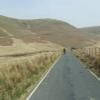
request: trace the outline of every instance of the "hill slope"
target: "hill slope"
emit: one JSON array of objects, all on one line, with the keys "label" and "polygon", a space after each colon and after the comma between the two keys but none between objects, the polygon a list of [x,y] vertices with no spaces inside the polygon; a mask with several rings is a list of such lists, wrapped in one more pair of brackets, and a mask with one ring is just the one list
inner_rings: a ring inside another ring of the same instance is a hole
[{"label": "hill slope", "polygon": [[80,32],[81,31],[85,33],[93,38],[98,39],[100,40],[100,26],[93,26],[95,27],[90,27],[80,28]]},{"label": "hill slope", "polygon": [[13,43],[13,39],[16,38],[23,40],[25,43],[36,42],[45,42],[45,40],[49,41],[48,40],[53,42],[58,43],[65,46],[80,46],[84,44],[88,39],[84,36],[86,35],[81,34],[81,32],[79,30],[67,23],[59,20],[49,19],[43,19],[27,20],[21,20],[10,18],[4,16],[0,16],[0,45],[11,45]]}]

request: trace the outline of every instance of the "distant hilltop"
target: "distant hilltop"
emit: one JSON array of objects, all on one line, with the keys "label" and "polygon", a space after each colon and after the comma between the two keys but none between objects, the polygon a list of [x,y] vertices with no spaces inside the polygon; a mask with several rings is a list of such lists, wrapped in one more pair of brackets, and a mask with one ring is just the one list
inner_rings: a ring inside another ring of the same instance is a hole
[{"label": "distant hilltop", "polygon": [[26,44],[27,43],[33,42],[39,40],[47,40],[67,47],[68,46],[76,46],[74,47],[84,46],[86,42],[87,40],[88,42],[88,38],[85,34],[75,27],[63,21],[54,19],[37,19],[23,20],[12,18],[7,17],[3,16],[0,16],[0,45],[12,45],[13,43],[13,39],[11,38],[15,38],[23,40]]}]

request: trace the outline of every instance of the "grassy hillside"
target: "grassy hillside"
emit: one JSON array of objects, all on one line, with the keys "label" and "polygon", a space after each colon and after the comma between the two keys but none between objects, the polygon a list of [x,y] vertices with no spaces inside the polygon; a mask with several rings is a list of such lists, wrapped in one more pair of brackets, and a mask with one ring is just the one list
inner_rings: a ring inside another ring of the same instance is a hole
[{"label": "grassy hillside", "polygon": [[[22,41],[18,39],[14,39],[14,44],[11,46],[0,46],[0,100],[26,100],[27,95],[28,96],[40,79],[53,63],[60,54],[61,50],[62,52],[62,47],[56,44],[50,42],[42,43],[38,43],[36,42],[28,44],[28,45]],[[21,99],[22,98],[24,99]]]},{"label": "grassy hillside", "polygon": [[97,35],[97,34],[100,35],[100,26],[96,26],[94,27],[90,27],[82,28],[80,29],[89,33]]},{"label": "grassy hillside", "polygon": [[47,70],[48,70],[51,65],[56,59],[58,56],[57,52],[47,52],[49,53],[44,53],[21,58],[20,59],[16,59],[12,61],[5,64],[2,64],[2,67],[0,67],[0,100],[22,100],[21,98],[25,98],[23,100],[26,100],[27,95],[32,91],[34,87],[38,82],[42,76],[46,71]]},{"label": "grassy hillside", "polygon": [[[2,16],[0,16],[0,100],[23,100],[21,99],[25,100],[28,95],[32,91],[34,87],[49,68],[60,54],[62,50],[62,48],[61,46],[56,44],[49,41],[48,40],[50,39],[45,38],[46,35],[39,34],[43,32],[38,33],[38,31],[42,29],[42,24],[40,20],[19,20]],[[47,26],[45,22],[44,24],[46,25],[43,27],[48,28],[45,26]],[[49,31],[52,30],[52,28],[49,30],[49,27],[47,30]],[[54,20],[53,22],[49,21],[53,24]],[[45,19],[44,22],[46,21]],[[39,27],[40,24],[40,29]],[[35,31],[38,30],[37,32]]]},{"label": "grassy hillside", "polygon": [[96,26],[92,27],[80,28],[80,30],[93,38],[100,40],[100,26]]},{"label": "grassy hillside", "polygon": [[13,42],[12,38],[15,38],[23,40],[25,43],[36,42],[36,41],[39,42],[45,42],[45,40],[48,40],[53,42],[58,43],[65,46],[79,46],[84,44],[84,41],[85,43],[87,39],[83,34],[79,34],[81,33],[79,30],[67,23],[59,20],[49,19],[43,19],[27,20],[20,20],[6,17],[2,16],[0,16],[0,45],[11,45]]}]

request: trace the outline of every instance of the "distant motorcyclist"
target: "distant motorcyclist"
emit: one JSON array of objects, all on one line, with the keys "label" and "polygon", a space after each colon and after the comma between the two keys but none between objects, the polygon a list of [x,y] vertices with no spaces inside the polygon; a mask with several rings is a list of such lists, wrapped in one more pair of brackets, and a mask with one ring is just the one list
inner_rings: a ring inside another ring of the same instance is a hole
[{"label": "distant motorcyclist", "polygon": [[64,47],[63,49],[63,54],[67,53],[66,52],[66,49]]}]

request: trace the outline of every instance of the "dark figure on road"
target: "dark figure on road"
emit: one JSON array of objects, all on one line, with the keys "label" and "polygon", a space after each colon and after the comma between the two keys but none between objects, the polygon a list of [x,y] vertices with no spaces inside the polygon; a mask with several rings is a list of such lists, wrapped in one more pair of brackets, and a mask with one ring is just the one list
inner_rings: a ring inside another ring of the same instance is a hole
[{"label": "dark figure on road", "polygon": [[63,49],[63,54],[67,53],[66,52],[66,49],[64,47]]}]

